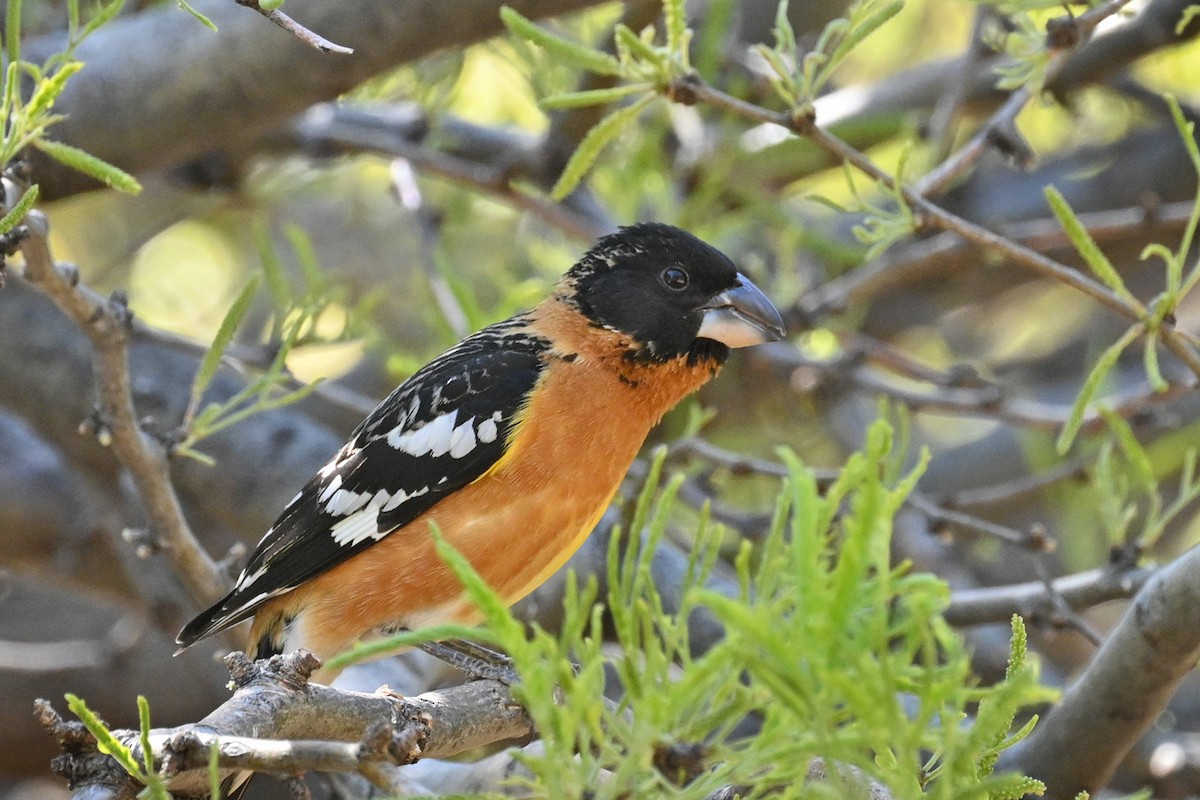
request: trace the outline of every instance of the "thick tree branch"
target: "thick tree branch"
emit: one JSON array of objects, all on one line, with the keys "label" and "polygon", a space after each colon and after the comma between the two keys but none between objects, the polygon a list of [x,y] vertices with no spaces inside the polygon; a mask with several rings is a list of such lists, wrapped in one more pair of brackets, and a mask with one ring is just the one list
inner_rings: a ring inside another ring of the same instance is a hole
[{"label": "thick tree branch", "polygon": [[[480,746],[531,734],[531,722],[503,684],[483,680],[407,699],[383,690],[372,694],[344,691],[307,683],[307,678],[320,662],[304,650],[265,662],[251,662],[239,653],[226,658],[237,689],[231,698],[198,723],[150,732],[156,765],[169,779],[172,792],[187,798],[207,794],[207,747],[219,739],[226,772],[245,767],[259,767],[290,774],[317,769],[354,768],[386,759],[406,763],[421,758],[445,758]],[[111,759],[99,756],[77,724],[65,723],[41,700],[36,710],[40,721],[68,751],[55,762],[55,771],[71,779],[75,798],[131,800],[138,787],[131,779],[115,781]],[[126,743],[142,761],[138,731],[115,731],[116,737]],[[280,740],[300,740],[300,744],[286,747]]]},{"label": "thick tree branch", "polygon": [[1085,671],[1054,708],[1038,724],[1031,735],[1002,757],[1001,768],[1015,769],[1046,782],[1050,799],[1067,800],[1083,790],[1094,792],[1106,784],[1120,760],[1159,715],[1181,682],[1194,668],[1200,656],[1200,626],[1195,625],[1195,611],[1200,604],[1200,548],[1194,548],[1149,578]]}]

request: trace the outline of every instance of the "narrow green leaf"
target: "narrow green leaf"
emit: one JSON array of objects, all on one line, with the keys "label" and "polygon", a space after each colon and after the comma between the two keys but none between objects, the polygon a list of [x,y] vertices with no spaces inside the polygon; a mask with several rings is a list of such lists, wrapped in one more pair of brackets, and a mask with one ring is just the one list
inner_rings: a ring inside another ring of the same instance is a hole
[{"label": "narrow green leaf", "polygon": [[61,94],[68,80],[83,68],[83,62],[69,61],[61,66],[56,72],[39,82],[32,95],[26,108],[26,112],[31,119],[35,119],[50,109]]},{"label": "narrow green leaf", "polygon": [[666,27],[667,49],[681,67],[685,74],[690,71],[690,55],[689,51],[692,32],[688,27],[686,13],[686,0],[663,0],[664,18]]},{"label": "narrow green leaf", "polygon": [[586,135],[571,157],[551,192],[551,197],[559,201],[576,188],[586,173],[591,167],[605,146],[616,137],[627,124],[632,123],[655,96],[647,93],[629,105],[612,111],[594,126]]},{"label": "narrow green leaf", "polygon": [[1107,349],[1103,353],[1086,379],[1073,405],[1067,420],[1056,442],[1056,449],[1061,454],[1066,454],[1082,425],[1084,413],[1121,354],[1144,330],[1140,323],[1130,327],[1122,337]]},{"label": "narrow green leaf", "polygon": [[72,40],[74,44],[78,44],[119,14],[125,4],[125,0],[113,0],[106,5],[102,5],[97,13],[91,17],[77,37]]},{"label": "narrow green leaf", "polygon": [[823,69],[822,79],[815,88],[819,90],[826,79],[855,47],[899,13],[904,8],[904,0],[892,0],[870,13],[862,20],[848,26],[844,35],[830,54],[829,60]]},{"label": "narrow green leaf", "polygon": [[225,352],[249,310],[252,301],[260,285],[259,275],[253,275],[246,283],[226,313],[211,344],[205,354],[194,378],[191,395],[196,401],[202,395],[215,375]]},{"label": "narrow green leaf", "polygon": [[215,740],[209,745],[208,772],[210,795],[210,800],[221,800],[221,788],[222,780],[219,768],[219,742]]},{"label": "narrow green leaf", "polygon": [[1195,126],[1193,122],[1187,121],[1176,98],[1171,95],[1166,95],[1165,98],[1175,125],[1181,137],[1194,169],[1200,173],[1200,148],[1195,139]]},{"label": "narrow green leaf", "polygon": [[[1172,118],[1186,149],[1195,172],[1200,178],[1200,148],[1195,139],[1195,124],[1185,119],[1182,110],[1174,97],[1167,94],[1166,99]],[[1182,275],[1183,263],[1190,251],[1197,227],[1200,222],[1200,185],[1198,185],[1196,200],[1180,243],[1174,262],[1170,262]],[[1189,289],[1195,285],[1196,274],[1200,269],[1200,263],[1189,277],[1187,284]]]},{"label": "narrow green leaf", "polygon": [[299,225],[290,224],[283,230],[296,256],[298,264],[305,281],[305,294],[310,298],[320,292],[325,283],[325,277],[321,271],[318,259],[310,237]]},{"label": "narrow green leaf", "polygon": [[483,614],[493,632],[503,638],[519,636],[523,626],[509,614],[507,605],[495,590],[489,586],[465,557],[446,541],[436,523],[430,521],[429,532],[433,539],[437,554],[447,565],[463,585],[467,595]]},{"label": "narrow green leaf", "polygon": [[272,246],[268,229],[257,220],[253,227],[255,245],[258,252],[260,265],[264,276],[268,293],[271,297],[276,319],[275,325],[277,333],[283,315],[291,305],[291,294],[281,260]]},{"label": "narrow green leaf", "polygon": [[1024,665],[1027,653],[1028,637],[1023,620],[1019,614],[1013,614],[1010,620],[1010,625],[1012,634],[1010,642],[1010,652],[1005,675],[1005,680],[1012,680]]},{"label": "narrow green leaf", "polygon": [[68,10],[68,41],[74,40],[79,27],[80,16],[79,11],[79,0],[68,0],[67,4]]},{"label": "narrow green leaf", "polygon": [[686,0],[663,0],[663,12],[666,25],[667,41],[668,48],[673,52],[679,53],[681,48],[686,45],[687,24],[686,15]]},{"label": "narrow green leaf", "polygon": [[139,714],[139,731],[144,767],[147,775],[155,772],[154,757],[149,736],[150,732],[150,712],[148,700],[145,696],[139,695],[137,699]]},{"label": "narrow green leaf", "polygon": [[1045,190],[1045,195],[1052,211],[1072,244],[1094,273],[1103,283],[1124,299],[1134,304],[1143,311],[1142,304],[1129,292],[1119,274],[1075,214],[1061,193],[1054,186],[1048,186]]},{"label": "narrow green leaf", "polygon": [[19,224],[35,203],[39,194],[39,189],[36,184],[30,186],[24,193],[12,209],[8,210],[0,220],[0,235],[7,233]]},{"label": "narrow green leaf", "polygon": [[454,624],[444,624],[425,627],[415,630],[406,630],[381,638],[359,643],[327,660],[325,666],[334,669],[339,669],[403,649],[429,642],[444,641],[450,639],[482,639],[486,641],[494,640],[487,628]]},{"label": "narrow green leaf", "polygon": [[664,55],[626,26],[622,24],[617,24],[614,29],[614,36],[619,46],[624,48],[629,57],[657,67],[662,65],[665,59]]},{"label": "narrow green leaf", "polygon": [[263,10],[270,11],[276,10],[284,4],[285,0],[259,0],[259,5]]},{"label": "narrow green leaf", "polygon": [[3,132],[3,138],[2,143],[5,148],[9,147],[14,134],[12,127],[16,121],[11,118],[11,109],[17,105],[21,99],[19,88],[19,77],[16,64],[9,63],[5,72],[4,90],[3,95],[0,99],[0,120],[4,120],[6,124],[0,124],[0,128]]},{"label": "narrow green leaf", "polygon": [[542,47],[548,54],[595,73],[616,76],[621,74],[620,66],[613,56],[597,49],[553,35],[508,6],[502,6],[500,10],[501,19],[512,34]]},{"label": "narrow green leaf", "polygon": [[653,84],[646,82],[640,82],[603,89],[588,90],[547,96],[539,102],[540,107],[547,110],[555,110],[613,103],[635,93],[650,91],[654,89]]},{"label": "narrow green leaf", "polygon": [[788,57],[794,58],[796,54],[796,38],[788,14],[789,0],[780,0],[776,8],[773,32],[776,40],[777,50]]},{"label": "narrow green leaf", "polygon": [[83,700],[68,692],[65,697],[69,708],[80,720],[88,730],[96,739],[100,751],[113,757],[130,775],[141,779],[143,774],[131,751],[121,742],[115,738],[103,721],[91,711]]},{"label": "narrow green leaf", "polygon": [[1157,350],[1158,336],[1146,335],[1143,358],[1145,371],[1152,388],[1156,393],[1163,393],[1169,389],[1169,385],[1161,373]]},{"label": "narrow green leaf", "polygon": [[217,26],[207,16],[200,12],[185,0],[177,0],[178,7],[186,11],[196,19],[212,31],[217,32]]},{"label": "narrow green leaf", "polygon": [[1137,439],[1127,421],[1118,414],[1108,409],[1103,408],[1098,411],[1105,420],[1121,448],[1131,468],[1138,487],[1144,492],[1157,492],[1157,483],[1153,466],[1146,450]]},{"label": "narrow green leaf", "polygon": [[1174,31],[1177,36],[1182,36],[1185,29],[1195,17],[1200,16],[1200,4],[1192,4],[1184,8],[1176,25]]},{"label": "narrow green leaf", "polygon": [[6,10],[5,29],[4,34],[7,38],[6,49],[9,65],[18,64],[21,60],[21,51],[22,25],[21,16],[23,1],[19,0],[8,0]]},{"label": "narrow green leaf", "polygon": [[74,146],[50,140],[39,140],[33,144],[55,160],[98,180],[115,189],[131,194],[139,194],[142,187],[135,178],[122,170]]}]

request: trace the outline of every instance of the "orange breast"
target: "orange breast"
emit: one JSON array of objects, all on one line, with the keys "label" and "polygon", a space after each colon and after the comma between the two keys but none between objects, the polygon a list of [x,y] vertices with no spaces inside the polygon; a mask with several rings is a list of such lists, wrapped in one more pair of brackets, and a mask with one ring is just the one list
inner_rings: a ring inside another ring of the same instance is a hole
[{"label": "orange breast", "polygon": [[[570,557],[598,522],[650,429],[669,408],[712,376],[714,367],[679,364],[645,366],[614,363],[611,350],[596,347],[595,330],[569,351],[577,357],[555,363],[546,372],[505,457],[481,478],[450,496],[405,527],[293,591],[265,604],[255,625],[255,635],[265,618],[296,617],[286,647],[305,646],[324,658],[346,647],[359,637],[383,625],[414,627],[441,621],[478,622],[478,611],[464,598],[461,584],[434,552],[429,523],[434,520],[445,537],[507,602],[514,603],[546,579]],[[558,330],[554,341],[570,343],[571,337]]]}]

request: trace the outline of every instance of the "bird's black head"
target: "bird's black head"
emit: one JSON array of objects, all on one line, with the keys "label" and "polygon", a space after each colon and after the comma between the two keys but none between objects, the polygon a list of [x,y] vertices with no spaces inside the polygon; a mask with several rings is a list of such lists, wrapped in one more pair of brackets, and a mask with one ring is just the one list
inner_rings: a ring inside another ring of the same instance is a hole
[{"label": "bird's black head", "polygon": [[772,304],[748,279],[741,275],[727,256],[684,230],[657,223],[643,223],[623,228],[600,239],[567,274],[566,281],[574,290],[572,301],[594,324],[629,335],[638,348],[631,354],[638,359],[665,361],[685,355],[705,354],[723,358],[727,347],[740,347],[779,339],[784,335],[782,319]]}]

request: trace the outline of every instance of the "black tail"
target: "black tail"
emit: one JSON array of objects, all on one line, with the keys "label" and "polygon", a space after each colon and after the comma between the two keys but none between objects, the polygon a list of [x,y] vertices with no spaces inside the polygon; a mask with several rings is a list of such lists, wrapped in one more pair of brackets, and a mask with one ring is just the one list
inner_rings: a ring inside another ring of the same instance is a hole
[{"label": "black tail", "polygon": [[223,599],[199,614],[184,626],[178,634],[175,641],[180,646],[175,655],[201,640],[236,624],[251,616],[259,603],[247,606],[243,605],[230,609],[229,604],[236,592],[232,592]]}]

